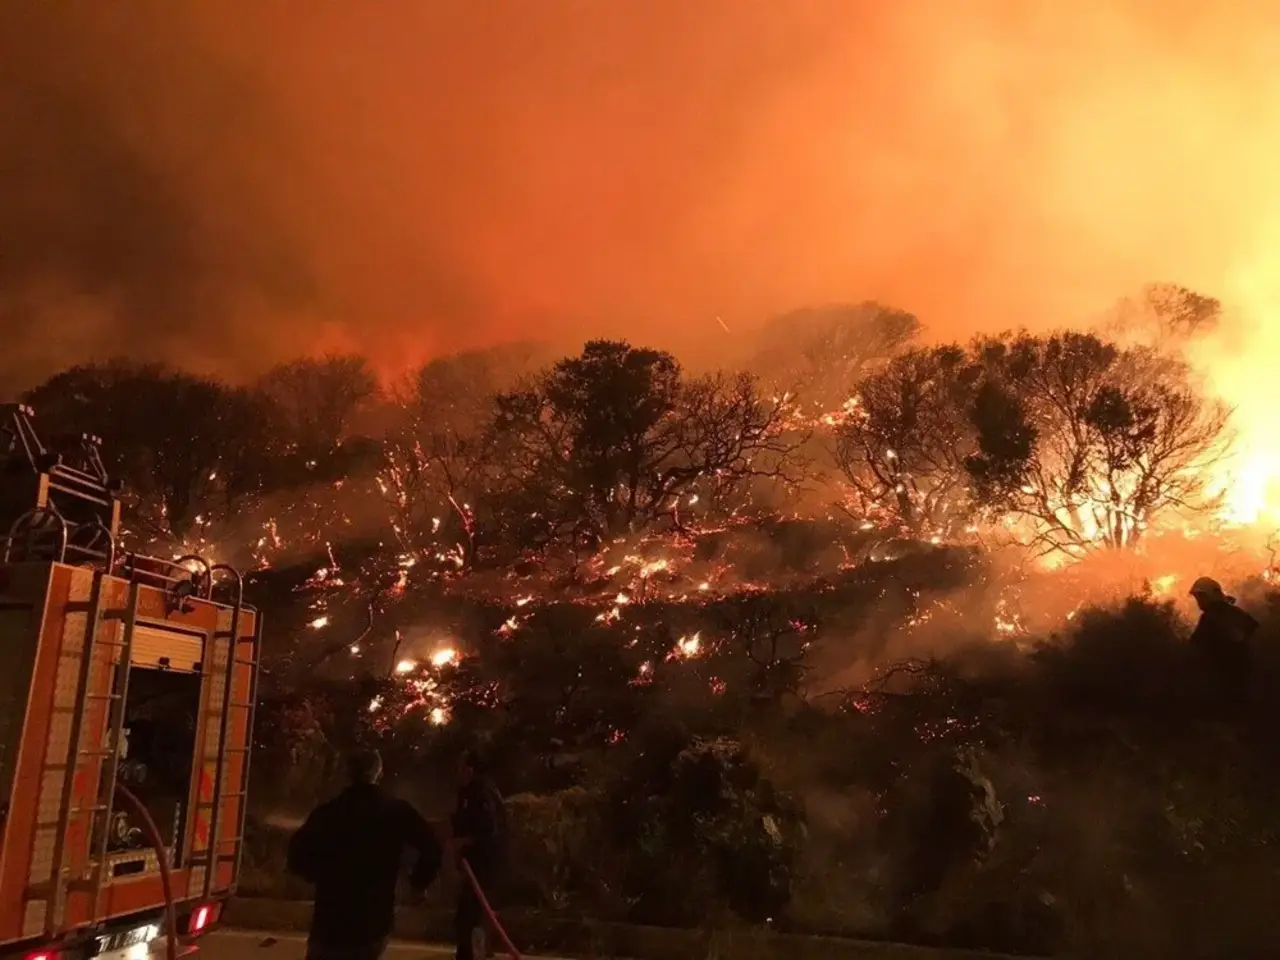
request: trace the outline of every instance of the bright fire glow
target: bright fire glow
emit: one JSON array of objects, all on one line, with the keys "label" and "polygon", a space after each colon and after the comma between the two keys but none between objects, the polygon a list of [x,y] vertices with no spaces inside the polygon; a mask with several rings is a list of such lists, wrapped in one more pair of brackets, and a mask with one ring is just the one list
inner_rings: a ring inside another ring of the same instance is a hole
[{"label": "bright fire glow", "polygon": [[433,653],[431,657],[431,664],[436,667],[441,667],[458,663],[459,656],[457,651],[451,648],[444,648]]}]

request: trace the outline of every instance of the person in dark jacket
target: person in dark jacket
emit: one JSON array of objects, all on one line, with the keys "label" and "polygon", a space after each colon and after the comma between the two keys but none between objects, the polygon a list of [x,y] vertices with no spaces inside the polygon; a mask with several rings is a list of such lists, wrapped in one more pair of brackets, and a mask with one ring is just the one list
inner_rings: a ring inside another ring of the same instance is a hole
[{"label": "person in dark jacket", "polygon": [[[460,862],[464,859],[481,888],[490,897],[506,855],[506,816],[503,798],[488,776],[482,758],[475,750],[466,752],[460,764],[457,805],[452,821],[454,851]],[[484,907],[465,873],[462,872],[455,922],[456,960],[483,960],[487,955]]]},{"label": "person in dark jacket", "polygon": [[315,902],[307,949],[307,960],[376,960],[383,953],[394,923],[396,889],[406,851],[416,852],[416,862],[409,881],[416,890],[424,890],[436,879],[442,859],[441,844],[425,820],[409,803],[392,797],[379,788],[383,765],[377,752],[362,750],[348,760],[349,785],[340,795],[316,808],[292,838],[288,850],[289,871],[315,885]]},{"label": "person in dark jacket", "polygon": [[1227,596],[1219,583],[1207,576],[1195,580],[1190,592],[1202,613],[1190,639],[1191,647],[1201,659],[1216,688],[1215,693],[1223,699],[1225,706],[1240,706],[1248,691],[1251,665],[1251,640],[1259,625],[1256,619],[1236,605],[1235,597]]}]

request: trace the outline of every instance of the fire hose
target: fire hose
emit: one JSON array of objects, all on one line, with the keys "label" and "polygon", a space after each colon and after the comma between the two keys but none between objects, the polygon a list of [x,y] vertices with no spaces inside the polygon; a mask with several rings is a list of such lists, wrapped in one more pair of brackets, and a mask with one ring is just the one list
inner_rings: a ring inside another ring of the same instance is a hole
[{"label": "fire hose", "polygon": [[458,862],[462,872],[472,888],[489,922],[495,931],[512,960],[521,960],[521,955],[510,938],[484,893],[470,865],[464,857],[459,857]]},{"label": "fire hose", "polygon": [[[167,928],[166,947],[166,960],[177,960],[179,941],[174,897],[168,857],[161,834],[145,805],[123,784],[117,782],[115,792],[130,806],[141,822],[149,842],[156,854],[161,876],[162,889],[165,901],[165,923]],[[458,862],[461,871],[470,885],[484,913],[512,960],[523,960],[521,955],[502,924],[465,857],[459,855]]]},{"label": "fire hose", "polygon": [[126,801],[141,822],[150,844],[155,851],[160,870],[162,887],[165,903],[165,922],[167,927],[166,948],[166,960],[178,960],[178,935],[176,914],[171,877],[168,860],[168,852],[165,848],[161,835],[150,813],[137,797],[121,783],[117,783],[115,789],[117,795]]}]

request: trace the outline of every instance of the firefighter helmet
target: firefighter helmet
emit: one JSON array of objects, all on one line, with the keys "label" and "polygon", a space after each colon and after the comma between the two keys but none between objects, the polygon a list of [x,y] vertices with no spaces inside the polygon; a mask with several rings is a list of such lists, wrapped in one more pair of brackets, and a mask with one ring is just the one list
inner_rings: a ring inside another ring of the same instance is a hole
[{"label": "firefighter helmet", "polygon": [[1189,592],[1192,597],[1207,599],[1225,599],[1225,594],[1220,582],[1208,577],[1200,577],[1193,584]]}]

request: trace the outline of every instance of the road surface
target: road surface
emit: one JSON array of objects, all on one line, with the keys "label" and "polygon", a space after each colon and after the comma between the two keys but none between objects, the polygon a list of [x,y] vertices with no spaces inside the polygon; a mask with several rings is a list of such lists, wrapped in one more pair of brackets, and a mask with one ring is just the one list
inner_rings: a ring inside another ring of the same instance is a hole
[{"label": "road surface", "polygon": [[[225,929],[219,930],[199,939],[200,960],[305,960],[305,937],[295,933],[275,933]],[[451,947],[393,940],[384,956],[385,960],[410,960],[415,957],[433,960],[453,957],[455,950]],[[494,960],[507,956],[500,950],[490,948]],[[537,958],[529,956],[526,960],[555,960],[555,958]]]}]

